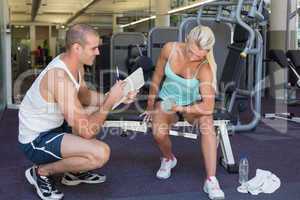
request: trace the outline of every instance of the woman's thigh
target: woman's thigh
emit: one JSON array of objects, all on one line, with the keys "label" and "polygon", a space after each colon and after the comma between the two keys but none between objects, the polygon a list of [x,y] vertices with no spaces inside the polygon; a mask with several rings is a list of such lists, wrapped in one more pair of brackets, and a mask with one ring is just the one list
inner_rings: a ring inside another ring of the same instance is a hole
[{"label": "woman's thigh", "polygon": [[172,112],[166,112],[162,110],[160,102],[156,102],[155,107],[154,113],[152,115],[152,125],[156,135],[156,133],[159,133],[164,132],[169,129],[170,126],[178,121],[178,117],[177,117],[176,113]]}]

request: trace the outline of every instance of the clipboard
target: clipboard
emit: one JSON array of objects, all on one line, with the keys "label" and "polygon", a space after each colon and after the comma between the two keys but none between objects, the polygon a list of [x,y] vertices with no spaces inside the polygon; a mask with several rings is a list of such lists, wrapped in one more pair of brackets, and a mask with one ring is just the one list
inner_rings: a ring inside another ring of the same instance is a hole
[{"label": "clipboard", "polygon": [[143,71],[144,70],[140,67],[131,74],[124,80],[126,84],[125,84],[123,92],[123,97],[119,102],[115,103],[111,110],[113,110],[122,103],[125,99],[129,92],[137,90],[139,90],[145,83]]}]

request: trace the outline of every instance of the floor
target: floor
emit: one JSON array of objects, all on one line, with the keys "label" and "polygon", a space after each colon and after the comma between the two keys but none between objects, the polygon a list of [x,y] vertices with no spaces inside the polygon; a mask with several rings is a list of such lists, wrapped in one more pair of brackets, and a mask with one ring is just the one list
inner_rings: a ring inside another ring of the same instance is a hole
[{"label": "floor", "polygon": [[[65,199],[77,200],[82,199],[130,200],[159,200],[208,199],[202,190],[203,180],[205,176],[200,149],[199,141],[177,137],[172,137],[174,153],[178,159],[178,165],[174,169],[171,177],[167,180],[158,180],[154,175],[160,164],[160,154],[152,139],[151,134],[134,134],[127,137],[122,137],[106,130],[106,134],[100,133],[99,138],[110,145],[112,154],[109,162],[104,168],[97,171],[107,175],[107,182],[96,185],[82,185],[71,187],[64,186],[58,183],[58,188],[65,193]],[[250,178],[254,177],[256,168],[269,170],[278,176],[283,184],[274,194],[261,194],[254,196],[247,194],[241,194],[236,191],[238,184],[238,174],[228,174],[223,168],[218,167],[218,177],[226,195],[226,199],[235,200],[249,200],[254,199],[269,200],[300,200],[300,135],[299,131],[300,125],[295,123],[289,123],[279,120],[264,119],[253,132],[238,134],[230,137],[236,161],[242,154],[247,155],[250,167]],[[18,148],[17,142],[18,126],[17,110],[6,110],[0,122],[0,133],[2,162],[0,166],[0,200],[33,200],[38,198],[35,192],[25,179],[24,170],[32,165],[23,155]],[[59,182],[59,175],[55,178]]]}]

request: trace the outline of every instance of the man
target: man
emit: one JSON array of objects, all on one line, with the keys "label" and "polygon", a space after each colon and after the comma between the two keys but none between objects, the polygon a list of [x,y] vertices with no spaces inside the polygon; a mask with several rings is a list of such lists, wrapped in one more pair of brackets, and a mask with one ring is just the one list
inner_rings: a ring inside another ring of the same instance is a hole
[{"label": "man", "polygon": [[[34,186],[39,197],[46,200],[63,199],[63,193],[57,190],[51,177],[53,174],[64,173],[62,183],[66,185],[77,185],[81,183],[100,183],[105,181],[106,176],[88,172],[101,167],[108,161],[110,154],[110,149],[108,145],[100,141],[95,138],[113,105],[122,99],[123,89],[125,82],[119,81],[113,86],[108,94],[104,95],[88,89],[84,81],[84,73],[83,64],[92,65],[95,58],[99,53],[100,38],[96,31],[90,26],[82,24],[72,25],[67,32],[66,37],[66,52],[58,56],[50,62],[46,69],[42,71],[26,94],[20,106],[19,115],[19,144],[26,157],[36,165],[26,170],[25,175],[30,184]],[[88,114],[84,107],[90,105],[97,106],[98,110],[91,114]],[[131,103],[136,96],[136,92],[132,92],[127,97],[124,103]],[[71,130],[64,121],[65,121],[73,128]]]}]

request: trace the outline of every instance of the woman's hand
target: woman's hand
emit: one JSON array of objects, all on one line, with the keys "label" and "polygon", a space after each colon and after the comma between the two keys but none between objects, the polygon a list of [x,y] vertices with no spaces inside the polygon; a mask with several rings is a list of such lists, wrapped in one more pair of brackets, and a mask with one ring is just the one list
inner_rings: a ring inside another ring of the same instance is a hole
[{"label": "woman's hand", "polygon": [[147,110],[138,116],[140,117],[144,116],[143,118],[143,122],[148,122],[152,121],[152,116],[154,109],[154,102],[152,103],[150,102],[149,104],[149,101],[146,109]]},{"label": "woman's hand", "polygon": [[184,111],[184,107],[182,106],[180,106],[175,104],[173,105],[172,106],[171,111],[176,112],[182,113]]}]

